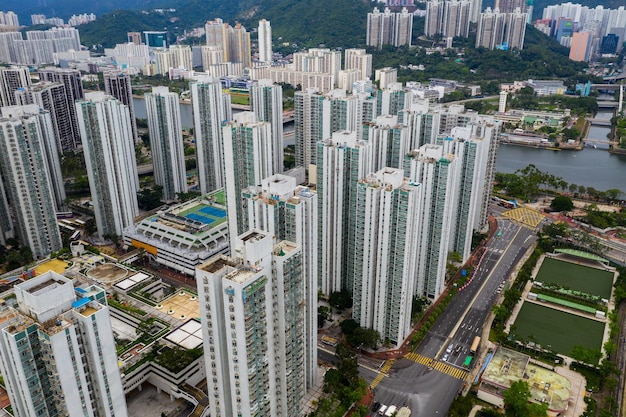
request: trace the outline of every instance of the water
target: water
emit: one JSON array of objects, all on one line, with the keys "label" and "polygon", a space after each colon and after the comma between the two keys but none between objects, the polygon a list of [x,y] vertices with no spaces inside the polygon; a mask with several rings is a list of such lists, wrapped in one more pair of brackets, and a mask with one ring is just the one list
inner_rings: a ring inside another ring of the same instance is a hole
[{"label": "water", "polygon": [[[509,145],[500,145],[497,163],[497,172],[511,173],[532,163],[540,170],[562,178],[566,182],[593,188],[601,191],[616,188],[626,192],[626,155],[613,155],[608,152],[610,127],[592,124],[586,137],[591,140],[605,142],[603,143],[588,142],[586,147],[581,151],[554,151]],[[613,109],[603,109],[598,111],[595,118],[609,120],[613,115]]]}]

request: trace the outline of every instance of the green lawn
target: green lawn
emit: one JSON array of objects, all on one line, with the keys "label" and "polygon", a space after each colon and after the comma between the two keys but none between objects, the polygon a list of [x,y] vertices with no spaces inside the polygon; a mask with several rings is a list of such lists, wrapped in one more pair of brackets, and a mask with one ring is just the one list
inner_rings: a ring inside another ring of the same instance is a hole
[{"label": "green lawn", "polygon": [[610,298],[613,281],[613,273],[598,269],[562,261],[550,258],[545,258],[537,275],[536,281],[544,283],[554,283],[572,290],[578,291],[608,299]]},{"label": "green lawn", "polygon": [[524,302],[514,325],[513,333],[515,338],[519,340],[534,341],[546,349],[550,345],[552,351],[563,354],[568,355],[574,346],[578,345],[588,348],[601,350],[602,339],[604,330],[604,324],[593,320],[562,312],[545,306]]}]

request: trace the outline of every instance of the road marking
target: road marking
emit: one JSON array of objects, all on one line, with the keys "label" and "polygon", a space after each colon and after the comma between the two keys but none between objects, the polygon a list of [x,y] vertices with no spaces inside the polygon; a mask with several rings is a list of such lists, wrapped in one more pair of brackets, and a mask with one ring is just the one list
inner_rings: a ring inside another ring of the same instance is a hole
[{"label": "road marking", "polygon": [[[451,340],[459,329],[460,325],[464,320],[469,311],[476,302],[479,296],[495,271],[500,263],[504,257],[500,257],[495,264],[485,279],[472,300],[467,306],[461,318],[454,328],[453,328],[448,337]],[[521,226],[510,240],[503,253],[509,250],[510,246],[512,245],[516,238],[519,234],[522,229]],[[446,345],[444,343],[436,356],[440,356],[441,352],[442,352]]]},{"label": "road marking", "polygon": [[456,368],[456,367],[444,362],[435,360],[435,359],[411,352],[404,357],[408,359],[421,364],[432,368],[437,371],[451,376],[457,379],[464,380],[469,373],[465,370]]},{"label": "road marking", "polygon": [[386,361],[382,368],[381,368],[379,373],[370,385],[370,389],[374,389],[382,380],[384,378],[388,376],[388,372],[391,368],[394,362],[395,362],[395,358],[390,360]]}]

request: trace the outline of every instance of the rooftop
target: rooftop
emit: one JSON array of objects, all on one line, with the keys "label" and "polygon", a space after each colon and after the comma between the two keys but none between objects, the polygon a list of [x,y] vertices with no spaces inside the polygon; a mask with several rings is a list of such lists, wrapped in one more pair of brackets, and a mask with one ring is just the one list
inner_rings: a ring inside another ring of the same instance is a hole
[{"label": "rooftop", "polygon": [[203,264],[198,267],[201,270],[211,273],[215,273],[227,266],[231,267],[235,267],[238,265],[235,260],[225,255],[220,254]]},{"label": "rooftop", "polygon": [[[529,356],[506,348],[500,347],[494,354],[482,377],[483,381],[505,389],[518,380],[523,380],[527,382],[530,389],[532,401],[537,402],[547,403],[550,410],[557,411],[566,409],[571,395],[571,382],[566,378],[544,367],[531,363]],[[499,390],[499,396],[503,390]]]}]

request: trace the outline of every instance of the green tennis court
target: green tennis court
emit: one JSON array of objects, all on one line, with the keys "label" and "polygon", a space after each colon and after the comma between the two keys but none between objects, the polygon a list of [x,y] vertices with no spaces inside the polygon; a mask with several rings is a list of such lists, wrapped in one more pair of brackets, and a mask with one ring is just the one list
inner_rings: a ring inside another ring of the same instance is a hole
[{"label": "green tennis court", "polygon": [[532,341],[540,344],[543,348],[550,349],[555,352],[568,355],[574,346],[578,345],[588,348],[601,350],[605,323],[600,322],[571,314],[533,303],[524,302],[514,325],[512,332],[516,340]]},{"label": "green tennis court", "polygon": [[578,291],[608,299],[610,298],[613,282],[613,273],[611,272],[546,257],[543,262],[535,280],[544,283],[553,283],[573,290]]}]

